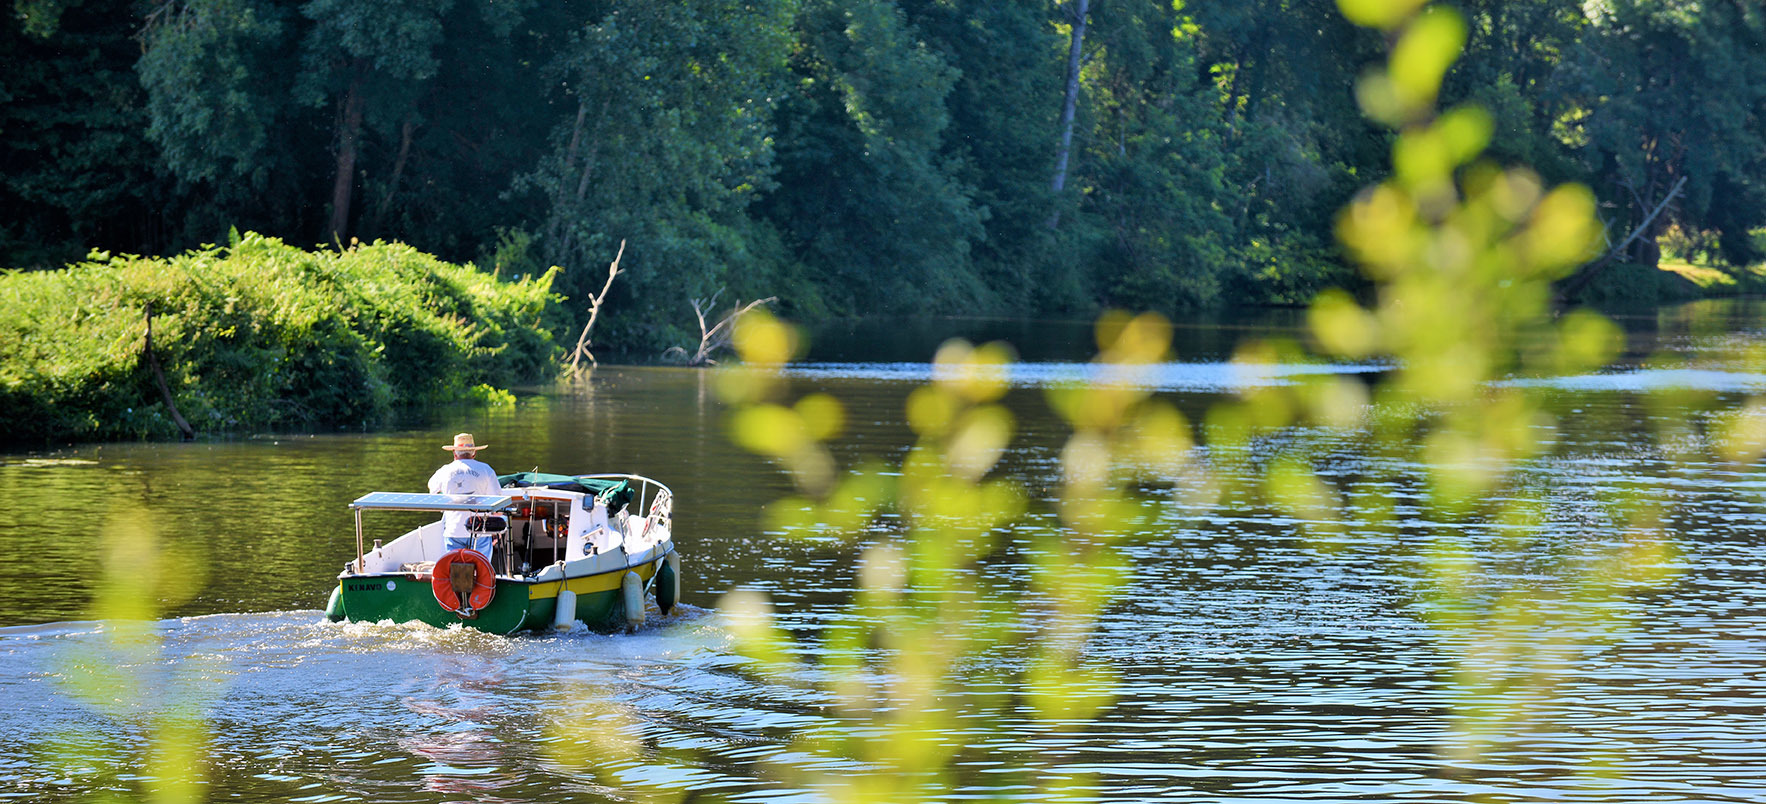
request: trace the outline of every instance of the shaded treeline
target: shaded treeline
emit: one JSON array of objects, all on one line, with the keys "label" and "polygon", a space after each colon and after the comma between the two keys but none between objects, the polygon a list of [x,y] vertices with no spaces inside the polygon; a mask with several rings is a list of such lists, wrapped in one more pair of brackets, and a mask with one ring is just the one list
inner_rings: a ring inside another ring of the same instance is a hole
[{"label": "shaded treeline", "polygon": [[[1107,304],[1179,313],[1224,302],[1299,303],[1321,286],[1352,282],[1334,243],[1335,211],[1390,164],[1390,136],[1362,118],[1353,80],[1382,48],[1377,34],[1347,25],[1331,0],[1172,3],[1168,0],[830,0],[633,2],[505,0],[16,0],[0,31],[0,265],[53,267],[95,248],[160,255],[224,239],[231,226],[309,244],[390,239],[511,277],[564,266],[555,289],[580,300],[596,289],[620,239],[631,243],[598,341],[638,350],[683,340],[692,297],[777,295],[795,317],[848,312],[1087,313]],[[1612,244],[1649,221],[1622,259],[1653,264],[1656,237],[1672,228],[1709,255],[1738,264],[1761,258],[1748,234],[1766,221],[1766,13],[1737,0],[1462,0],[1470,37],[1446,84],[1444,105],[1475,99],[1496,116],[1495,159],[1533,165],[1550,181],[1583,180],[1598,193]]]}]

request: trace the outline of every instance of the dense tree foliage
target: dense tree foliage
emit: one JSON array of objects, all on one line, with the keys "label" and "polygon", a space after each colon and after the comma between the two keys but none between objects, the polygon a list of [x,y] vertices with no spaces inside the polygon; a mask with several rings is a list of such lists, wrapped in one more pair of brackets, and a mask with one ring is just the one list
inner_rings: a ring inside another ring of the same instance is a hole
[{"label": "dense tree foliage", "polygon": [[780,230],[815,275],[824,278],[833,301],[840,306],[892,312],[976,310],[993,306],[990,292],[974,275],[969,246],[982,237],[981,212],[972,201],[973,189],[959,178],[957,162],[940,151],[950,121],[946,106],[956,75],[944,58],[926,46],[897,4],[884,0],[808,0],[798,18],[799,44],[790,63],[793,86],[779,114],[779,185],[762,208],[766,219]]},{"label": "dense tree foliage", "polygon": [[[1615,232],[1641,224],[1684,177],[1684,199],[1674,199],[1671,214],[1657,217],[1646,234],[1658,234],[1672,225],[1706,231],[1723,242],[1725,253],[1734,260],[1759,259],[1747,232],[1766,223],[1766,187],[1760,183],[1766,172],[1766,9],[1745,0],[1696,3],[1689,0],[1613,0],[1599,5],[1566,73],[1579,115],[1572,126],[1586,152],[1585,168],[1595,185],[1617,209]],[[1655,264],[1655,237],[1639,239],[1638,261]]]},{"label": "dense tree foliage", "polygon": [[671,338],[674,328],[693,322],[689,298],[709,298],[722,286],[751,297],[783,284],[788,262],[774,232],[749,214],[757,196],[774,188],[772,116],[785,88],[794,3],[751,4],[732,0],[683,0],[665,3],[597,3],[550,52],[541,72],[548,92],[544,100],[520,111],[535,114],[534,163],[514,177],[514,195],[526,201],[533,214],[503,223],[538,240],[531,245],[540,263],[567,267],[559,288],[576,299],[598,290],[621,241],[628,241],[621,283],[615,286],[604,333],[615,341],[651,343]]},{"label": "dense tree foliage", "polygon": [[[1190,3],[1165,0],[680,0],[661,4],[604,0],[14,0],[0,28],[8,63],[0,82],[0,265],[41,269],[76,259],[91,248],[165,255],[222,239],[233,226],[313,245],[388,238],[510,278],[563,266],[556,288],[581,305],[623,239],[626,269],[598,329],[602,343],[638,351],[681,340],[697,297],[776,295],[793,314],[912,312],[1085,313],[1110,304],[1179,313],[1224,303],[1295,303],[1350,278],[1333,238],[1334,212],[1389,164],[1390,135],[1361,117],[1354,81],[1383,48],[1377,34],[1347,24],[1333,0]],[[1551,181],[1583,180],[1599,194],[1611,244],[1642,228],[1623,258],[1649,265],[1665,233],[1735,265],[1763,258],[1754,236],[1766,213],[1766,12],[1747,0],[1460,0],[1469,25],[1464,55],[1444,81],[1442,108],[1475,101],[1493,114],[1493,158],[1531,165]]]}]

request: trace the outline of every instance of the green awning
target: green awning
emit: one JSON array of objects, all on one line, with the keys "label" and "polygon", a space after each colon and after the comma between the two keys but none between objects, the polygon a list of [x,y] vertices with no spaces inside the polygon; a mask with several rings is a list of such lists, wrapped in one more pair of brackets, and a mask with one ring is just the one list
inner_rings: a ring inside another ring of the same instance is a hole
[{"label": "green awning", "polygon": [[520,472],[498,476],[499,484],[506,489],[537,487],[576,492],[606,501],[609,514],[616,513],[630,502],[633,492],[628,480],[621,478],[597,478],[536,472]]}]

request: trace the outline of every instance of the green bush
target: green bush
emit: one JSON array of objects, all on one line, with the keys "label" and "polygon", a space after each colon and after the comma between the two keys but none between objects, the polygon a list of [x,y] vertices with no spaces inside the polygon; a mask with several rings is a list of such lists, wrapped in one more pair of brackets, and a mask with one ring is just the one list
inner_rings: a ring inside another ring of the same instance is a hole
[{"label": "green bush", "polygon": [[1698,286],[1674,272],[1631,263],[1618,262],[1608,266],[1581,291],[1576,301],[1601,307],[1649,306],[1695,299],[1705,295]]},{"label": "green bush", "polygon": [[168,259],[92,253],[87,262],[56,271],[0,273],[0,298],[10,313],[0,324],[0,439],[16,444],[175,436],[177,432],[142,354],[147,310],[153,308],[153,345],[179,410],[199,432],[382,425],[402,410],[485,395],[473,388],[547,379],[556,367],[554,274],[505,283],[472,267],[445,263],[402,244],[375,243],[340,251],[308,251],[250,233],[223,247],[208,247]]}]

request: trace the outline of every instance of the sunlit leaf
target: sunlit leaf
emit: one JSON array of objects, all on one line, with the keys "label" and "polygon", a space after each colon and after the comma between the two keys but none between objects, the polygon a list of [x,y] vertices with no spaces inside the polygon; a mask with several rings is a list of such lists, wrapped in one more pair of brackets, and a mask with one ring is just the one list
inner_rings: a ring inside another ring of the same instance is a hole
[{"label": "sunlit leaf", "polygon": [[1466,23],[1458,13],[1444,6],[1431,6],[1406,27],[1393,48],[1390,59],[1393,86],[1400,103],[1408,110],[1423,110],[1431,106],[1448,68],[1459,56],[1467,37]]},{"label": "sunlit leaf", "polygon": [[914,431],[922,435],[941,435],[950,425],[960,406],[959,401],[938,387],[926,386],[910,392],[907,402],[907,422]]},{"label": "sunlit leaf", "polygon": [[810,441],[801,417],[795,410],[774,404],[752,406],[741,410],[734,415],[731,430],[736,443],[745,449],[762,455],[783,456],[792,454],[802,449]]},{"label": "sunlit leaf", "polygon": [[948,448],[950,468],[957,476],[973,482],[993,468],[1008,445],[1013,434],[1014,422],[1010,412],[1001,406],[989,405],[973,409],[964,416],[953,430]]},{"label": "sunlit leaf", "polygon": [[1425,0],[1338,0],[1338,7],[1345,17],[1357,25],[1385,30],[1390,30],[1403,22],[1427,1]]},{"label": "sunlit leaf", "polygon": [[1351,358],[1359,358],[1371,354],[1380,342],[1378,323],[1347,293],[1338,289],[1328,289],[1317,296],[1307,312],[1312,333],[1327,354]]},{"label": "sunlit leaf", "polygon": [[1170,348],[1172,331],[1169,321],[1157,313],[1144,313],[1121,323],[1101,319],[1097,329],[1099,342],[1103,347],[1100,362],[1122,365],[1139,365],[1155,363],[1164,360]]},{"label": "sunlit leaf", "polygon": [[796,665],[789,650],[790,639],[775,623],[771,606],[765,597],[751,590],[733,590],[720,598],[717,608],[728,620],[738,654],[753,661],[758,671],[775,674],[787,672]]},{"label": "sunlit leaf", "polygon": [[1617,325],[1605,316],[1591,310],[1576,310],[1566,315],[1559,325],[1558,370],[1561,374],[1572,375],[1598,369],[1609,364],[1618,354],[1624,343],[1624,335]]},{"label": "sunlit leaf", "polygon": [[1601,228],[1595,215],[1595,198],[1585,186],[1571,184],[1555,188],[1539,202],[1523,236],[1525,253],[1537,272],[1554,278],[1594,255]]},{"label": "sunlit leaf", "polygon": [[999,343],[990,343],[977,348],[960,339],[954,339],[941,346],[934,359],[933,376],[935,381],[971,403],[981,403],[997,399],[1007,391],[1009,375],[1008,368],[1013,358],[1010,347]]},{"label": "sunlit leaf", "polygon": [[817,441],[825,441],[835,437],[843,432],[845,424],[844,407],[833,396],[823,393],[808,394],[794,405],[808,437]]},{"label": "sunlit leaf", "polygon": [[1359,195],[1339,218],[1338,232],[1341,239],[1378,279],[1389,279],[1396,276],[1401,266],[1420,250],[1415,228],[1417,213],[1414,201],[1406,193],[1387,185],[1379,185]]},{"label": "sunlit leaf", "polygon": [[1738,463],[1751,464],[1757,463],[1766,452],[1766,400],[1752,399],[1740,410],[1723,417],[1718,423],[1716,445],[1719,453],[1727,460]]},{"label": "sunlit leaf", "polygon": [[1465,165],[1481,154],[1488,145],[1494,131],[1495,120],[1484,108],[1474,105],[1462,105],[1443,114],[1435,123],[1433,127],[1439,134],[1448,154],[1449,161],[1455,166]]},{"label": "sunlit leaf", "polygon": [[798,339],[795,329],[776,318],[764,308],[759,308],[737,319],[732,341],[744,363],[759,365],[776,365],[786,363],[795,356],[798,344]]}]

